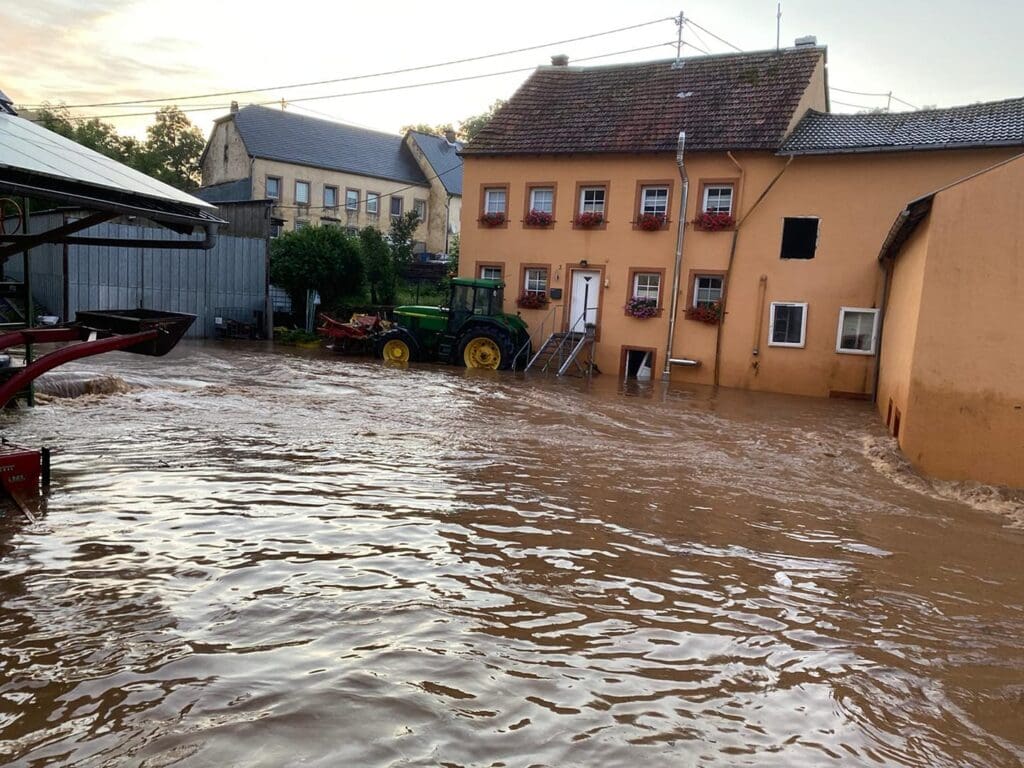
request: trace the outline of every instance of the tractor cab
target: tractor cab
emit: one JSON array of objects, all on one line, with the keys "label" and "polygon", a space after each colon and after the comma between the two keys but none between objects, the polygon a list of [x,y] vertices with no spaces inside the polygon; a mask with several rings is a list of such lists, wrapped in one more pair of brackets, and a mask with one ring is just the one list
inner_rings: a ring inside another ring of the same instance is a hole
[{"label": "tractor cab", "polygon": [[455,333],[473,316],[493,316],[502,314],[504,281],[498,280],[458,278],[452,279],[448,313],[448,333]]}]

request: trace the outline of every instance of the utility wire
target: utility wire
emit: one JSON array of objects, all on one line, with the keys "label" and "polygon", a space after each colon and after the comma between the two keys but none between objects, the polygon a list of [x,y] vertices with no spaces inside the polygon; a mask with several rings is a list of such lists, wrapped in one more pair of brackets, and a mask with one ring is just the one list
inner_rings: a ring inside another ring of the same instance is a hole
[{"label": "utility wire", "polygon": [[[193,99],[240,95],[270,91],[322,85],[400,74],[467,63],[532,51],[549,47],[587,40],[637,29],[672,20],[675,17],[666,17],[583,36],[489,54],[437,63],[382,72],[316,81],[297,83],[244,90],[228,91],[164,98],[70,105],[69,109],[126,106],[184,101]],[[40,105],[23,105],[27,108],[44,106]]]},{"label": "utility wire", "polygon": [[694,21],[690,17],[686,17],[686,22],[696,28],[706,33],[715,39],[739,52],[744,52],[741,48],[717,35]]},{"label": "utility wire", "polygon": [[867,105],[854,104],[840,101],[836,100],[832,100],[831,103],[843,106],[867,110],[871,110],[881,108],[877,106]]}]

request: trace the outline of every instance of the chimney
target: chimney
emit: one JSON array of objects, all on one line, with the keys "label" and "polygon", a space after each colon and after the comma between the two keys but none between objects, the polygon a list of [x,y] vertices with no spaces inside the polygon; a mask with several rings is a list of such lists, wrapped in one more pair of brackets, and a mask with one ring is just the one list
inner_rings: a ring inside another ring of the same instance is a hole
[{"label": "chimney", "polygon": [[569,63],[569,59],[568,55],[561,54],[551,56],[551,65],[558,67],[566,67]]},{"label": "chimney", "polygon": [[796,48],[807,47],[817,47],[817,38],[813,34],[796,38],[794,44]]},{"label": "chimney", "polygon": [[447,128],[444,133],[446,141],[453,146],[456,142],[456,132],[451,128]]},{"label": "chimney", "polygon": [[237,101],[232,101],[230,105],[230,113],[234,114],[238,112],[239,110],[239,106]]}]

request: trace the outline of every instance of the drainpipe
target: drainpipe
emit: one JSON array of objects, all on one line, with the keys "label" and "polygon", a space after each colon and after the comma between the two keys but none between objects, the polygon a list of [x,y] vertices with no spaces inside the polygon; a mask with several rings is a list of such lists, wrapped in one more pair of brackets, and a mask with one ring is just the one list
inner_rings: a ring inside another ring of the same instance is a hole
[{"label": "drainpipe", "polygon": [[676,325],[684,241],[689,182],[684,160],[685,138],[685,131],[681,131],[678,136],[678,140],[676,160],[681,180],[681,195],[678,219],[678,227],[673,276],[669,325],[664,367],[662,375],[662,381],[670,380],[671,363]]},{"label": "drainpipe", "polygon": [[451,202],[453,195],[449,192],[447,195],[445,207],[446,207],[445,238],[445,254],[447,255],[449,252],[450,224]]}]

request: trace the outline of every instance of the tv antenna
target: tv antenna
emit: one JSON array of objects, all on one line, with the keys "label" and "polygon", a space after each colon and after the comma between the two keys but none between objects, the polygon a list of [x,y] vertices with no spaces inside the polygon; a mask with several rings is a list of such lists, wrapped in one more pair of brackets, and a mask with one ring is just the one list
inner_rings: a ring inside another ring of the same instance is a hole
[{"label": "tv antenna", "polygon": [[683,30],[685,23],[685,16],[682,10],[674,20],[677,26],[677,44],[676,42],[677,53],[676,58],[672,65],[672,69],[681,69],[683,66],[682,54],[683,42]]}]

